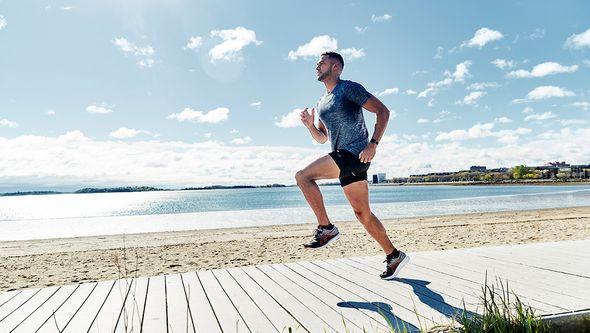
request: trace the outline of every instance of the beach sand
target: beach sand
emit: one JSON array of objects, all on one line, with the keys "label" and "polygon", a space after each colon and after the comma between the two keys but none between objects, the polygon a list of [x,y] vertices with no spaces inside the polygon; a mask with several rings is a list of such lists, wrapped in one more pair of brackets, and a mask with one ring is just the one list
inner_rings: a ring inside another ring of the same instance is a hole
[{"label": "beach sand", "polygon": [[[0,291],[104,280],[140,276],[150,276],[207,269],[249,265],[356,256],[379,255],[383,254],[358,221],[337,223],[341,233],[341,239],[328,248],[316,250],[304,250],[301,244],[309,238],[315,225],[309,224],[231,229],[223,229],[59,239],[6,242],[0,242]],[[496,245],[583,239],[590,238],[590,207],[551,209],[528,211],[487,213],[396,219],[382,221],[397,248],[407,251],[438,250]]]}]

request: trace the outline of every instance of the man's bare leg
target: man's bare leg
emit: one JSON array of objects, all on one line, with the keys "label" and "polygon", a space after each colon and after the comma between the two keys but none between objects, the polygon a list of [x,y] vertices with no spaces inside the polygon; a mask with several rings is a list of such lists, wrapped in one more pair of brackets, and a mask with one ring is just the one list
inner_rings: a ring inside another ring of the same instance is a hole
[{"label": "man's bare leg", "polygon": [[343,187],[344,192],[352,207],[357,218],[363,225],[369,234],[379,243],[386,255],[393,252],[395,248],[389,238],[383,225],[379,219],[371,212],[369,204],[368,184],[367,181],[358,181]]},{"label": "man's bare leg", "polygon": [[338,178],[340,171],[337,165],[329,155],[327,155],[318,159],[303,169],[297,172],[295,177],[298,185],[307,201],[314,213],[317,219],[319,225],[329,225],[330,223],[325,207],[322,194],[315,180],[324,179],[329,179]]}]

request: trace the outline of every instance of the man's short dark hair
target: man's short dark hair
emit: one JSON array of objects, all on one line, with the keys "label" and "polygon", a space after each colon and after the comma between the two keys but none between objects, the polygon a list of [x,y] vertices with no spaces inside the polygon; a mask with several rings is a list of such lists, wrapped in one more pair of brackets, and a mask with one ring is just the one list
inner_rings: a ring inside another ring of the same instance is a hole
[{"label": "man's short dark hair", "polygon": [[344,62],[343,58],[340,54],[336,52],[331,51],[329,52],[325,52],[320,55],[323,56],[327,56],[331,59],[333,60],[337,60],[341,65],[342,69],[344,66]]}]

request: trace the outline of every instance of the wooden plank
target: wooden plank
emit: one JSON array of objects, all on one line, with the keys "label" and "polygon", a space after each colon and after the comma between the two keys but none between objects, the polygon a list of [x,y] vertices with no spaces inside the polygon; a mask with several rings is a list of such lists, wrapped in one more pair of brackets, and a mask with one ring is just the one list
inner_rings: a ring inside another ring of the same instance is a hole
[{"label": "wooden plank", "polygon": [[278,332],[277,328],[276,328],[242,288],[232,277],[226,269],[214,271],[214,274],[220,284],[242,317],[249,328],[253,332]]},{"label": "wooden plank", "polygon": [[23,291],[21,290],[15,290],[13,291],[12,291],[0,293],[0,309],[6,304],[10,301],[20,293]]},{"label": "wooden plank", "polygon": [[256,305],[266,316],[278,331],[283,332],[290,328],[296,330],[301,326],[293,317],[254,280],[241,269],[236,267],[227,269],[228,272],[233,278],[243,289],[253,301]]},{"label": "wooden plank", "polygon": [[[585,287],[590,287],[590,280],[586,283],[581,283],[585,279],[543,270],[532,267],[509,263],[488,258],[470,252],[468,255],[458,258],[455,256],[441,256],[433,260],[445,262],[454,267],[458,267],[480,273],[485,273],[487,271],[489,275],[494,274],[502,276],[509,282],[524,284],[528,286],[534,286],[536,290],[543,292],[544,297],[551,296],[561,296],[565,295],[574,298],[580,297],[583,300],[590,298],[590,292]],[[569,283],[558,283],[565,280]],[[571,280],[582,280],[577,283]],[[432,261],[431,257],[424,259]],[[529,274],[522,274],[522,272],[528,272]],[[579,288],[585,288],[580,291]]]},{"label": "wooden plank", "polygon": [[59,309],[68,298],[72,296],[79,286],[80,285],[66,285],[59,287],[57,292],[46,302],[15,328],[13,332],[24,333],[29,333],[35,331],[52,318],[52,314]]},{"label": "wooden plank", "polygon": [[[294,263],[289,264],[273,265],[273,267],[281,272],[286,276],[291,276],[292,280],[317,296],[337,311],[347,310],[345,315],[349,320],[354,320],[357,325],[364,329],[368,329],[372,332],[381,329],[389,329],[388,324],[385,318],[378,313],[379,309],[368,300],[359,296],[318,274],[302,266]],[[331,295],[324,296],[326,293]]]},{"label": "wooden plank", "polygon": [[197,272],[199,278],[202,284],[204,290],[221,327],[224,332],[250,332],[250,330],[237,310],[234,305],[218,282],[213,273],[215,270],[213,271],[201,271]]},{"label": "wooden plank", "polygon": [[[391,283],[366,276],[360,272],[353,270],[347,270],[338,265],[335,265],[333,261],[323,261],[301,262],[299,264],[320,275],[324,276],[334,283],[367,300],[369,304],[378,306],[379,313],[383,313],[395,328],[399,330],[406,328],[411,331],[415,331],[422,327],[432,327],[435,323],[435,317],[439,317],[439,314],[430,308],[426,308],[422,309],[423,305],[417,304],[418,308],[414,309],[414,304],[411,295],[391,288]],[[389,283],[389,285],[384,285],[384,283]]]},{"label": "wooden plank", "polygon": [[[423,299],[427,302],[442,303],[447,304],[454,309],[448,308],[453,312],[461,312],[464,308],[468,311],[475,312],[482,307],[478,307],[480,300],[478,296],[479,292],[479,285],[471,282],[462,281],[443,274],[434,274],[430,271],[426,270],[422,270],[418,267],[408,263],[403,269],[403,274],[394,280],[399,283],[400,287],[414,294],[419,298]],[[357,269],[363,270],[372,275],[379,274],[383,269],[383,264],[370,258],[350,258],[341,260],[344,264],[348,264]]]},{"label": "wooden plank", "polygon": [[38,293],[42,290],[40,289],[26,289],[21,292],[4,305],[0,310],[0,322],[4,321],[8,317],[17,310],[22,307],[34,297]]},{"label": "wooden plank", "polygon": [[87,332],[92,322],[110,293],[114,288],[116,281],[112,280],[110,281],[104,281],[98,282],[95,289],[83,305],[75,316],[74,316],[63,332],[70,333]]},{"label": "wooden plank", "polygon": [[184,289],[188,300],[189,308],[191,312],[191,316],[197,332],[209,332],[213,333],[217,332],[221,332],[221,329],[214,314],[208,299],[204,291],[196,273],[194,272],[180,274],[184,284]]},{"label": "wooden plank", "polygon": [[[564,296],[572,298],[572,301],[578,300],[585,302],[590,296],[589,287],[590,289],[590,279],[587,283],[577,284],[571,280],[581,280],[579,278],[548,271],[540,270],[536,268],[507,263],[473,254],[468,261],[462,260],[458,262],[451,257],[444,257],[441,259],[454,266],[459,265],[467,269],[478,272],[488,272],[492,274],[503,276],[510,282],[517,283],[523,283],[536,289],[543,292],[547,296],[563,297]],[[529,274],[522,274],[523,270],[529,272]],[[569,283],[560,283],[566,281]]]},{"label": "wooden plank", "polygon": [[139,332],[141,329],[141,319],[143,312],[147,290],[148,284],[148,277],[141,277],[139,278],[134,278],[128,295],[123,306],[121,314],[114,332]]},{"label": "wooden plank", "polygon": [[183,284],[179,274],[173,274],[171,275],[165,275],[166,287],[166,294],[168,325],[169,332],[189,332],[194,333],[195,331],[191,314],[185,293]]},{"label": "wooden plank", "polygon": [[89,326],[88,332],[113,332],[122,314],[123,306],[129,294],[134,282],[132,278],[127,279],[122,279],[116,280],[112,291],[109,293],[102,306]]},{"label": "wooden plank", "polygon": [[44,304],[59,290],[59,286],[55,286],[47,288],[43,288],[29,301],[24,304],[13,312],[7,317],[3,320],[0,321],[0,332],[7,332],[12,330],[18,326],[22,322],[29,317],[38,309]]},{"label": "wooden plank", "polygon": [[[256,266],[271,279],[281,286],[293,296],[306,306],[311,311],[321,317],[328,327],[339,332],[346,331],[348,327],[350,329],[361,328],[360,326],[356,326],[352,321],[345,317],[340,313],[329,306],[315,295],[311,293],[301,286],[295,283],[267,265]],[[316,328],[321,330],[322,328]]]},{"label": "wooden plank", "polygon": [[[413,264],[424,268],[436,271],[460,278],[472,281],[482,286],[485,284],[486,278],[485,273],[480,273],[472,272],[464,268],[450,265],[446,263],[441,263],[441,261],[433,261],[426,257],[413,256]],[[527,303],[543,312],[552,313],[555,311],[562,311],[562,309],[547,303],[541,299],[538,299],[534,297],[524,297],[522,290],[514,290],[519,297],[523,300],[527,299]],[[488,275],[487,277],[488,281],[488,285],[494,281],[495,277]],[[529,289],[528,292],[535,294],[535,292]]]},{"label": "wooden plank", "polygon": [[153,332],[155,333],[167,331],[166,324],[166,316],[165,283],[164,276],[157,276],[153,277],[150,277],[148,281],[147,298],[145,302],[144,313],[142,317],[142,324],[141,328],[142,332],[149,333]]},{"label": "wooden plank", "polygon": [[522,265],[540,268],[547,270],[579,276],[579,277],[590,278],[590,271],[587,266],[585,267],[574,264],[568,264],[560,261],[560,258],[550,256],[552,255],[543,256],[540,251],[536,250],[514,249],[507,248],[509,249],[484,249],[486,250],[477,249],[471,250],[481,256],[485,256],[489,258],[507,262],[517,263]]},{"label": "wooden plank", "polygon": [[43,325],[36,331],[40,333],[55,332],[57,328],[61,332],[67,325],[72,317],[76,313],[92,292],[97,284],[95,283],[83,283],[85,284],[80,284],[76,291],[63,304],[53,315],[52,318]]},{"label": "wooden plank", "polygon": [[[305,331],[314,331],[321,330],[321,328],[327,328],[327,331],[332,332],[333,330],[328,328],[328,325],[319,316],[308,309],[305,304],[301,303],[299,300],[289,293],[280,285],[271,279],[255,266],[248,266],[239,268],[245,273],[263,289],[287,312],[299,323],[301,329]],[[293,329],[297,329],[297,327],[288,327]]]}]

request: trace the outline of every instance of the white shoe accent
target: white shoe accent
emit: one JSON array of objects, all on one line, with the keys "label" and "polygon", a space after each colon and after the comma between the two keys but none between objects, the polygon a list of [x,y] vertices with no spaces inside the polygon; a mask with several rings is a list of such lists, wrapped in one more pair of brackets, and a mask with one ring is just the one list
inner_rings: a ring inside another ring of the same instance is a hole
[{"label": "white shoe accent", "polygon": [[391,280],[397,277],[397,276],[403,267],[409,262],[410,258],[406,253],[405,257],[400,263],[392,275],[388,277],[382,278],[384,280]]}]

